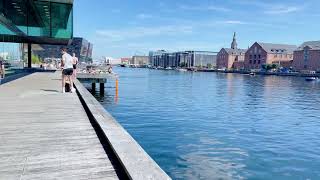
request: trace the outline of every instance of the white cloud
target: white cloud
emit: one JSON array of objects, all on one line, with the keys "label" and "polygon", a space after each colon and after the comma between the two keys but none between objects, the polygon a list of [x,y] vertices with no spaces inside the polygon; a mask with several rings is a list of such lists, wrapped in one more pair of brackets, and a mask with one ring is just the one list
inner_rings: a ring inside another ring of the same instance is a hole
[{"label": "white cloud", "polygon": [[122,41],[137,38],[152,36],[158,36],[163,35],[161,36],[169,35],[188,34],[193,32],[193,28],[192,26],[180,25],[167,25],[169,26],[148,27],[140,27],[128,29],[110,30],[97,30],[95,34],[102,38],[106,40],[114,42],[115,41]]},{"label": "white cloud", "polygon": [[146,14],[142,13],[140,15],[139,13],[136,17],[139,19],[143,19],[141,20],[145,19],[148,19],[154,17],[150,14]]},{"label": "white cloud", "polygon": [[272,7],[266,10],[265,13],[268,14],[285,14],[297,12],[301,10],[301,8],[293,6],[286,7],[284,6],[276,6]]},{"label": "white cloud", "polygon": [[230,11],[230,9],[222,7],[216,6],[192,6],[184,5],[180,5],[180,9],[187,10],[202,11],[215,11],[226,12]]},{"label": "white cloud", "polygon": [[224,21],[220,21],[220,23],[225,24],[231,24],[240,25],[249,24],[247,23],[242,21],[236,20],[228,20]]}]

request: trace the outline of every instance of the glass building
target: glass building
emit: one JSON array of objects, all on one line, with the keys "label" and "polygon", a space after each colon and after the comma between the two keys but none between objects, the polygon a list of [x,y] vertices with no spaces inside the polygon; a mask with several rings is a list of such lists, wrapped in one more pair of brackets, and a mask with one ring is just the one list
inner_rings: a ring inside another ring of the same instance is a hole
[{"label": "glass building", "polygon": [[0,42],[28,43],[28,67],[31,67],[31,44],[48,44],[67,45],[73,36],[73,0],[0,0]]},{"label": "glass building", "polygon": [[216,65],[216,58],[217,52],[205,51],[189,51],[173,52],[169,52],[162,50],[158,50],[160,51],[154,51],[149,52],[149,57],[150,65],[156,67],[161,67],[165,68],[169,67],[173,68],[180,67],[192,68],[199,67],[212,67]]},{"label": "glass building", "polygon": [[60,59],[61,57],[61,49],[62,47],[66,47],[68,51],[69,54],[75,53],[76,57],[78,57],[79,61],[82,62],[88,63],[92,63],[92,56],[93,44],[86,40],[86,39],[79,37],[74,37],[71,42],[68,46],[60,45],[50,45],[46,44],[42,45],[39,45],[40,48],[36,50],[33,50],[33,53],[42,59]]}]

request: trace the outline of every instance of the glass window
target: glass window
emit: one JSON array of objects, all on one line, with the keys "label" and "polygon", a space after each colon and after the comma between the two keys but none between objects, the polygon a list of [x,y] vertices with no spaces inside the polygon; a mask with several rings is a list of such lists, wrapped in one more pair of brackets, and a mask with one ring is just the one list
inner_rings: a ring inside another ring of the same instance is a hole
[{"label": "glass window", "polygon": [[0,27],[0,34],[16,35],[20,36],[39,36],[57,38],[64,38],[68,39],[72,38],[73,34],[73,4],[59,3],[49,0],[27,0],[29,1],[23,0],[4,0],[0,2],[0,15],[4,22]]},{"label": "glass window", "polygon": [[73,36],[72,31],[73,33],[73,26],[72,28],[73,20],[73,14],[72,5],[68,4],[55,3],[51,3],[51,23],[52,33],[52,37],[57,38],[68,38]]},{"label": "glass window", "polygon": [[252,60],[250,60],[249,63],[252,64]]},{"label": "glass window", "polygon": [[256,60],[255,59],[253,64],[256,64]]}]

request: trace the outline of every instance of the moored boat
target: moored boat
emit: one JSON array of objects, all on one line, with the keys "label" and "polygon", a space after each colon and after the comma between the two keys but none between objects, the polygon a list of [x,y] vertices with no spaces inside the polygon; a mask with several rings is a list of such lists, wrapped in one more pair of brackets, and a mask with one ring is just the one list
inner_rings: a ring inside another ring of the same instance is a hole
[{"label": "moored boat", "polygon": [[315,77],[308,77],[304,79],[307,81],[315,81],[319,78]]}]

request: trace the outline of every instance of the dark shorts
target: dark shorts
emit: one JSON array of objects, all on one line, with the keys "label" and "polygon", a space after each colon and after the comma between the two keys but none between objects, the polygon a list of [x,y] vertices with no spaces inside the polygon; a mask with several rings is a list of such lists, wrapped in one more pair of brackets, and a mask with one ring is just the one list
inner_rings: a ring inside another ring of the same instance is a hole
[{"label": "dark shorts", "polygon": [[74,64],[73,67],[73,69],[77,69],[76,64]]},{"label": "dark shorts", "polygon": [[73,74],[73,69],[71,68],[67,68],[69,69],[65,69],[62,71],[63,75],[70,76]]}]

